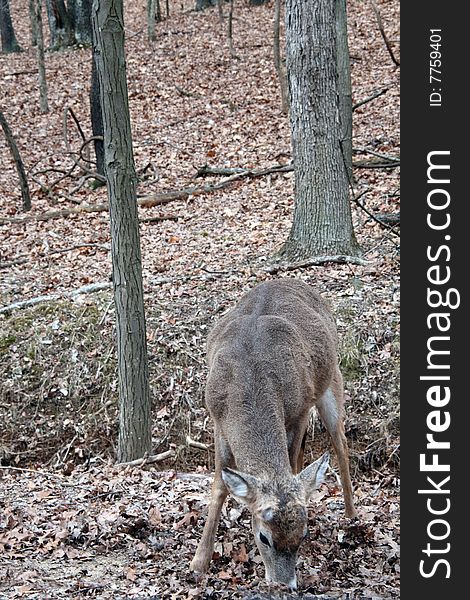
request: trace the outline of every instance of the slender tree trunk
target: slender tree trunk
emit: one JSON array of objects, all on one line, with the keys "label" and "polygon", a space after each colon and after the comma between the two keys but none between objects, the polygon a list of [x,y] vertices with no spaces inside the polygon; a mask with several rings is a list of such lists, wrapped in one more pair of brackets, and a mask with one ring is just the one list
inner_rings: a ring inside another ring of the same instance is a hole
[{"label": "slender tree trunk", "polygon": [[96,170],[98,174],[105,176],[105,169],[103,121],[101,102],[100,83],[97,70],[96,46],[94,43],[92,51],[92,67],[91,74],[90,97],[90,107],[92,131],[93,136],[97,139],[93,140],[96,160]]},{"label": "slender tree trunk", "polygon": [[30,22],[31,38],[31,42],[32,46],[37,46],[37,20],[36,15],[35,0],[29,0],[29,8]]},{"label": "slender tree trunk", "polygon": [[223,7],[223,1],[225,0],[217,0],[218,13],[220,22],[223,22],[224,18]]},{"label": "slender tree trunk", "polygon": [[0,110],[0,125],[2,128],[9,148],[15,163],[19,179],[23,205],[23,210],[27,211],[31,210],[31,199],[26,175],[23,163],[14,137],[3,113]]},{"label": "slender tree trunk", "polygon": [[151,416],[141,262],[140,239],[137,209],[136,188],[137,179],[134,164],[126,76],[124,41],[123,0],[94,0],[92,13],[94,42],[96,46],[97,70],[100,81],[104,131],[105,163],[110,210],[111,234],[111,248],[116,319],[120,403],[118,462],[127,462],[141,457],[151,450]]},{"label": "slender tree trunk", "polygon": [[233,18],[234,0],[230,0],[229,4],[228,25],[227,35],[230,54],[233,59],[236,56],[233,44]]},{"label": "slender tree trunk", "polygon": [[49,113],[48,100],[47,83],[45,67],[44,39],[43,32],[42,9],[42,0],[36,0],[36,24],[37,46],[38,73],[39,77],[40,108],[42,113]]},{"label": "slender tree trunk", "polygon": [[275,68],[279,78],[281,95],[281,109],[286,115],[288,111],[288,101],[287,78],[286,71],[281,59],[280,42],[280,26],[281,4],[281,0],[275,0],[274,15],[273,40],[273,51]]},{"label": "slender tree trunk", "polygon": [[352,88],[351,81],[350,60],[348,42],[347,13],[346,0],[336,0],[336,42],[338,81],[339,111],[341,130],[341,146],[342,150],[349,183],[353,184],[352,153]]},{"label": "slender tree trunk", "polygon": [[359,252],[352,225],[348,181],[341,146],[341,129],[339,121],[339,112],[336,49],[335,0],[286,0],[286,52],[290,102],[290,116],[295,177],[295,202],[292,228],[285,244],[279,253],[281,257],[292,262],[300,261],[322,256],[357,256]]},{"label": "slender tree trunk", "polygon": [[21,52],[23,50],[18,43],[13,26],[11,17],[9,0],[0,0],[0,33],[2,52],[7,53]]},{"label": "slender tree trunk", "polygon": [[147,21],[148,37],[150,41],[154,41],[156,36],[155,35],[155,0],[147,0]]}]

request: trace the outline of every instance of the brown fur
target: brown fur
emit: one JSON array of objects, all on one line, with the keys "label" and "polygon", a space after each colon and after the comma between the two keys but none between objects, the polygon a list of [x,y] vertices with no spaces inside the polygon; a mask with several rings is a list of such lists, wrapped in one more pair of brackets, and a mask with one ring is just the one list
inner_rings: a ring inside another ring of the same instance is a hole
[{"label": "brown fur", "polygon": [[[216,450],[216,468],[209,514],[200,544],[191,565],[195,571],[206,571],[210,560],[221,508],[228,491],[247,505],[252,513],[255,539],[264,560],[268,579],[287,583],[295,588],[295,560],[298,548],[306,532],[306,505],[309,496],[326,468],[327,460],[323,457],[300,473],[304,439],[310,411],[315,405],[331,436],[338,458],[345,497],[346,515],[355,516],[343,424],[344,414],[342,380],[337,361],[337,332],[331,312],[322,297],[305,283],[290,278],[261,283],[250,291],[215,326],[208,337],[207,354],[210,371],[206,388],[206,405],[213,419]],[[269,546],[260,541],[260,536],[269,541]]]}]

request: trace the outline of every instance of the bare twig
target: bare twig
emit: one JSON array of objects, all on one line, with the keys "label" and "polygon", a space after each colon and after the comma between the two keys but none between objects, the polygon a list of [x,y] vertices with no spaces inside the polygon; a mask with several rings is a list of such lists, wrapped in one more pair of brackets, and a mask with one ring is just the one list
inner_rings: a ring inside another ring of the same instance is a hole
[{"label": "bare twig", "polygon": [[37,470],[26,468],[17,467],[6,465],[0,465],[0,470],[11,470],[15,471],[32,473],[36,475],[40,475],[46,477],[53,478],[59,481],[62,485],[66,486],[75,487],[79,483],[66,482],[63,480],[63,476],[54,473]]},{"label": "bare twig", "polygon": [[396,66],[400,66],[400,63],[395,57],[389,41],[385,33],[380,13],[376,4],[375,0],[370,0],[373,9],[376,17],[379,29],[387,49],[393,62]]},{"label": "bare twig", "polygon": [[359,147],[353,149],[354,152],[364,153],[372,155],[385,160],[387,161],[396,162],[400,163],[400,157],[395,156],[374,151],[367,148]]},{"label": "bare twig", "polygon": [[387,92],[389,88],[385,88],[381,90],[374,93],[370,96],[359,102],[353,105],[352,110],[355,110],[361,106],[379,97]]}]

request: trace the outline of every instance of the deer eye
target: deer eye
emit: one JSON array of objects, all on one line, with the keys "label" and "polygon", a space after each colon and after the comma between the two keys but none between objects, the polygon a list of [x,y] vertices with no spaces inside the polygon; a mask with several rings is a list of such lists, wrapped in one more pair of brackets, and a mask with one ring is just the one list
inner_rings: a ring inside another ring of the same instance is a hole
[{"label": "deer eye", "polygon": [[268,539],[264,534],[260,532],[259,537],[261,542],[267,546],[270,547],[271,544],[270,543]]}]

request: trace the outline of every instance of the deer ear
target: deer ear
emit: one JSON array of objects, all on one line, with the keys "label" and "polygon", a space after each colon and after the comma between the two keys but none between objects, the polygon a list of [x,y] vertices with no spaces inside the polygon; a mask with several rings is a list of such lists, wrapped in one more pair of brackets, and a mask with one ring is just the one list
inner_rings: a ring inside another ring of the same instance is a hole
[{"label": "deer ear", "polygon": [[221,472],[222,479],[230,493],[238,500],[246,504],[252,502],[254,499],[256,494],[256,490],[258,486],[258,480],[251,475],[238,472],[229,468],[225,468]]},{"label": "deer ear", "polygon": [[322,482],[329,464],[329,453],[325,452],[319,459],[308,466],[296,477],[305,490],[307,498],[309,498],[313,492]]}]

